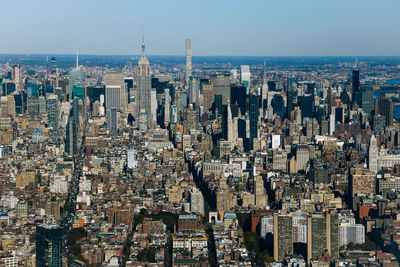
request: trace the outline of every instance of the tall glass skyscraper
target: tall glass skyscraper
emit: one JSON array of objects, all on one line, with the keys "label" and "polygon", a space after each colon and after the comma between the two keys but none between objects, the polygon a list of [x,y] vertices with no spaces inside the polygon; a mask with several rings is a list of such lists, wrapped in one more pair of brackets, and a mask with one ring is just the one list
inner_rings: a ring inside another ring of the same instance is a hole
[{"label": "tall glass skyscraper", "polygon": [[83,70],[82,66],[76,66],[78,67],[74,68],[70,71],[69,78],[69,99],[73,99],[72,97],[73,91],[73,87],[76,86],[83,87]]},{"label": "tall glass skyscraper", "polygon": [[36,267],[63,267],[62,260],[63,251],[62,246],[62,241],[63,229],[55,225],[42,224],[36,226]]}]

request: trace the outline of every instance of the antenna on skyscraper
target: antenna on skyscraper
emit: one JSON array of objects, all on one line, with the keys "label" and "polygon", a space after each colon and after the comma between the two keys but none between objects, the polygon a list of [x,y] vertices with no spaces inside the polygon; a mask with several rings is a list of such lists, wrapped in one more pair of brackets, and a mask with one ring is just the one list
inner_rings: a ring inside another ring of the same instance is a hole
[{"label": "antenna on skyscraper", "polygon": [[79,62],[78,59],[78,49],[76,49],[76,67],[77,69],[79,65],[78,62]]},{"label": "antenna on skyscraper", "polygon": [[358,59],[356,56],[355,61],[355,69],[358,69]]},{"label": "antenna on skyscraper", "polygon": [[46,56],[46,80],[48,78],[49,74],[49,67],[48,60],[48,56]]}]

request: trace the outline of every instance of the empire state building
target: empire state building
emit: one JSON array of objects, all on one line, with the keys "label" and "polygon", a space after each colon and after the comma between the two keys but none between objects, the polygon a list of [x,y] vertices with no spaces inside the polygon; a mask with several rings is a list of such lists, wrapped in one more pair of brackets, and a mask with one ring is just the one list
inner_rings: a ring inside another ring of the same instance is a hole
[{"label": "empire state building", "polygon": [[139,120],[139,129],[145,131],[152,127],[153,119],[151,105],[151,72],[149,60],[146,58],[145,51],[144,39],[142,43],[142,48],[141,57],[138,62],[137,75],[138,73],[137,96],[137,112]]}]

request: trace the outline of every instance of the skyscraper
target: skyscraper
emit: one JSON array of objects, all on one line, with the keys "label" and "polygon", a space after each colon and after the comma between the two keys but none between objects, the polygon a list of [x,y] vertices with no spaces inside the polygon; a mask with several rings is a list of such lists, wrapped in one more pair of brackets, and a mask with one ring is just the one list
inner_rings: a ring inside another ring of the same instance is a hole
[{"label": "skyscraper", "polygon": [[23,79],[21,66],[19,64],[17,65],[13,65],[12,68],[12,75],[15,85],[16,90],[22,90],[23,88]]},{"label": "skyscraper", "polygon": [[186,38],[185,42],[186,52],[186,71],[185,73],[186,85],[188,85],[189,80],[192,75],[192,57],[191,42],[191,38]]},{"label": "skyscraper", "polygon": [[331,259],[337,259],[339,256],[339,227],[338,214],[331,212],[333,213],[319,213],[313,214],[308,217],[307,224],[307,261],[309,264],[312,260],[316,260],[320,256],[322,256],[325,251],[333,258]]},{"label": "skyscraper", "polygon": [[53,267],[63,267],[62,259],[62,255],[63,251],[62,248],[62,240],[63,228],[59,227],[55,225],[42,224],[36,226],[36,267],[47,267],[45,266]]},{"label": "skyscraper", "polygon": [[54,95],[54,94],[47,97],[46,102],[46,109],[48,116],[48,124],[55,130],[57,130],[58,126],[58,99],[57,95]]},{"label": "skyscraper", "polygon": [[352,90],[353,96],[352,98],[353,104],[361,105],[360,100],[360,87],[359,70],[357,69],[352,71]]},{"label": "skyscraper", "polygon": [[275,214],[273,224],[274,222],[274,228],[273,226],[274,231],[273,235],[274,241],[274,259],[278,261],[283,261],[285,257],[293,254],[293,233],[292,217],[288,215],[281,215]]},{"label": "skyscraper", "polygon": [[368,164],[369,170],[376,173],[377,171],[377,164],[378,152],[377,141],[374,135],[372,135],[370,141],[369,151],[368,158]]},{"label": "skyscraper", "polygon": [[252,147],[254,137],[255,138],[258,138],[258,117],[259,111],[258,109],[259,105],[258,96],[252,93],[250,94],[249,105],[249,109],[250,129],[250,141]]},{"label": "skyscraper", "polygon": [[377,115],[381,115],[385,117],[385,125],[388,126],[392,126],[393,124],[393,103],[391,99],[387,97],[382,96],[378,99],[375,99],[375,108],[374,106],[375,112],[375,116]]},{"label": "skyscraper", "polygon": [[51,59],[51,73],[54,74],[56,73],[57,69],[57,65],[56,58],[53,56]]},{"label": "skyscraper", "polygon": [[152,123],[153,117],[151,113],[151,72],[149,60],[146,58],[145,49],[145,44],[143,39],[142,46],[141,58],[138,62],[138,69],[137,67],[138,75],[138,83],[137,100],[138,98],[137,105],[137,113],[139,117],[140,129],[145,131],[152,127]]},{"label": "skyscraper", "polygon": [[200,95],[200,79],[197,77],[190,77],[189,80],[189,103],[198,103]]},{"label": "skyscraper", "polygon": [[171,119],[171,114],[170,110],[171,102],[170,89],[168,88],[166,88],[164,92],[164,124],[165,126],[168,125]]},{"label": "skyscraper", "polygon": [[240,72],[241,84],[247,88],[247,92],[248,92],[251,84],[250,83],[251,76],[250,69],[249,65],[241,65],[240,70]]},{"label": "skyscraper", "polygon": [[117,122],[117,109],[115,108],[107,108],[106,116],[107,120],[107,128],[109,131],[111,135],[117,135],[118,131]]},{"label": "skyscraper", "polygon": [[73,87],[76,86],[82,87],[83,85],[83,70],[82,66],[78,66],[77,64],[76,68],[74,68],[70,71],[69,76],[69,99],[73,99],[72,95],[73,93]]},{"label": "skyscraper", "polygon": [[[108,71],[105,75],[105,81],[106,87],[110,86],[115,87],[119,87],[119,97],[118,106],[113,106],[111,107],[117,108],[118,111],[127,107],[127,95],[125,85],[124,75],[122,71],[120,70],[115,70],[111,71]],[[106,96],[106,107],[107,105],[107,94]]]},{"label": "skyscraper", "polygon": [[[213,86],[214,90],[214,94],[215,96],[220,95],[222,99],[222,103],[223,105],[227,104],[227,100],[230,99],[230,91],[231,93],[230,86],[230,75],[218,74],[216,74],[211,76],[210,81]],[[221,110],[218,111],[221,112]]]}]

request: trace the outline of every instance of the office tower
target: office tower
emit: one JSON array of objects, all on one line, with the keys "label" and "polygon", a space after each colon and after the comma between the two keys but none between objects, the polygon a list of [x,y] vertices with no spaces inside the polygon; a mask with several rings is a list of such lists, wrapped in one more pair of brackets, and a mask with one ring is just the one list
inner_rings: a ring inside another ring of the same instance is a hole
[{"label": "office tower", "polygon": [[357,69],[352,71],[352,101],[353,105],[356,104],[360,106],[361,106],[361,99],[360,84],[359,73],[359,69],[358,71]]},{"label": "office tower", "polygon": [[49,93],[52,94],[54,93],[54,87],[51,81],[51,80],[46,79],[43,84],[43,88],[42,93],[43,96]]},{"label": "office tower", "polygon": [[235,130],[234,126],[232,114],[231,110],[231,106],[228,100],[227,111],[227,140],[231,142],[231,146],[233,146],[234,143],[237,139],[237,127]]},{"label": "office tower", "polygon": [[73,98],[72,93],[73,95],[73,87],[76,86],[82,87],[84,86],[83,81],[83,67],[78,65],[78,60],[77,58],[76,67],[72,69],[71,70],[69,74],[69,89],[68,93],[69,95],[69,99],[72,100]]},{"label": "office tower", "polygon": [[53,95],[55,94],[48,96],[47,100],[46,101],[46,109],[48,116],[48,122],[49,126],[53,128],[55,130],[57,130],[58,126],[58,113],[59,115],[58,108],[58,99],[57,95]]},{"label": "office tower", "polygon": [[249,65],[241,65],[240,68],[240,74],[241,84],[247,88],[247,92],[248,92],[251,84],[250,85],[251,77],[250,69]]},{"label": "office tower", "polygon": [[70,116],[68,119],[66,127],[65,152],[69,155],[71,156],[74,155],[73,135],[74,131],[74,126],[73,117]]},{"label": "office tower", "polygon": [[[227,100],[230,99],[230,75],[220,74],[215,74],[211,76],[210,81],[213,86],[215,98],[218,95],[222,96],[221,97],[221,104],[223,105],[227,104]],[[221,112],[221,110],[218,111]]]},{"label": "office tower", "polygon": [[196,105],[199,101],[200,93],[200,79],[197,77],[190,77],[189,80],[189,103],[196,103]]},{"label": "office tower", "polygon": [[301,114],[303,119],[307,117],[309,118],[313,118],[314,108],[314,97],[311,95],[307,95],[309,96],[301,96],[300,98],[300,102]]},{"label": "office tower", "polygon": [[308,146],[303,145],[299,145],[296,150],[296,158],[298,169],[299,170],[305,170],[308,162],[309,162],[309,150]]},{"label": "office tower", "polygon": [[36,226],[36,266],[39,267],[51,266],[52,267],[62,267],[63,265],[62,260],[63,246],[62,244],[63,228],[59,227],[55,225],[42,224]]},{"label": "office tower", "polygon": [[350,170],[350,183],[351,195],[353,196],[361,194],[375,194],[376,192],[376,173],[368,169],[366,169],[362,167],[352,167]]},{"label": "office tower", "polygon": [[170,110],[171,102],[170,97],[171,99],[170,93],[170,89],[168,88],[167,87],[164,91],[165,98],[164,99],[164,122],[165,128],[168,125],[171,119],[171,114]]},{"label": "office tower", "polygon": [[2,96],[0,99],[0,110],[1,112],[0,117],[3,118],[8,118],[8,98],[6,96]]},{"label": "office tower", "polygon": [[377,116],[373,116],[373,122],[372,127],[373,125],[373,130],[374,134],[379,135],[383,134],[385,130],[385,117],[380,115],[375,115]]},{"label": "office tower", "polygon": [[252,147],[254,137],[255,138],[258,138],[258,125],[259,105],[259,97],[256,95],[252,93],[251,93],[249,97],[249,109],[250,129],[250,141]]},{"label": "office tower", "polygon": [[107,122],[107,128],[109,131],[110,135],[117,135],[118,131],[117,122],[117,109],[115,108],[107,108],[106,114]]},{"label": "office tower", "polygon": [[377,171],[377,164],[378,152],[377,141],[374,135],[372,135],[370,141],[370,143],[368,155],[368,164],[369,170],[376,173]]},{"label": "office tower", "polygon": [[[211,84],[204,84],[200,85],[202,86],[203,105],[204,111],[208,112],[211,108],[214,101],[214,92],[213,85]],[[233,101],[232,103],[234,103]]]},{"label": "office tower", "polygon": [[155,89],[153,87],[151,90],[151,95],[150,93],[151,98],[150,99],[151,107],[150,112],[151,110],[151,119],[150,123],[151,127],[156,126],[157,122],[157,106],[158,108],[157,99],[157,93]]},{"label": "office tower", "polygon": [[273,109],[273,113],[276,114],[282,118],[284,118],[285,111],[284,106],[284,101],[283,97],[279,94],[275,94],[271,101],[271,105]]},{"label": "office tower", "polygon": [[246,98],[247,100],[246,91],[246,87],[242,86],[232,86],[231,89],[231,96],[230,101],[231,105],[233,105],[238,106],[241,113],[241,114],[245,114],[246,112]]},{"label": "office tower", "polygon": [[193,213],[197,213],[204,214],[204,200],[203,196],[201,192],[197,187],[193,187],[190,192],[190,204],[191,210],[189,210]]},{"label": "office tower", "polygon": [[1,95],[6,96],[13,93],[16,89],[16,83],[15,85],[14,81],[9,80],[5,80],[3,83],[3,94]]},{"label": "office tower", "polygon": [[239,76],[238,71],[235,67],[234,69],[231,69],[230,72],[231,84],[238,84],[239,82]]},{"label": "office tower", "polygon": [[15,89],[18,90],[23,90],[23,79],[21,66],[19,64],[17,65],[13,65],[12,68],[12,77],[15,84]]},{"label": "office tower", "polygon": [[274,243],[273,247],[274,249],[273,254],[274,252],[274,259],[279,262],[283,261],[286,256],[293,255],[293,224],[292,217],[288,215],[281,215],[275,214],[274,217],[274,228],[273,226],[274,231],[273,235]]},{"label": "office tower", "polygon": [[71,99],[74,99],[76,97],[82,100],[83,103],[85,103],[85,89],[83,87],[79,86],[73,86],[72,96],[73,98]]},{"label": "office tower", "polygon": [[262,80],[261,97],[262,107],[264,111],[267,107],[267,101],[269,88],[268,87],[268,79],[266,69],[266,65],[264,60],[264,66]]},{"label": "office tower", "polygon": [[136,159],[136,152],[133,146],[129,146],[127,150],[127,167],[130,169],[136,168],[138,164],[137,160]]},{"label": "office tower", "polygon": [[171,105],[171,123],[174,124],[178,123],[178,116],[177,105],[173,104],[175,105]]},{"label": "office tower", "polygon": [[294,110],[294,92],[292,91],[287,91],[287,104],[286,115],[288,119],[290,117],[290,113]]},{"label": "office tower", "polygon": [[53,57],[51,59],[51,73],[54,74],[56,73],[57,69],[57,64],[56,59],[57,58]]},{"label": "office tower", "polygon": [[377,115],[381,115],[385,117],[385,126],[392,126],[393,124],[393,103],[391,99],[383,96],[382,95],[379,99],[375,99],[375,108],[374,106],[375,112],[375,116]]},{"label": "office tower", "polygon": [[14,96],[10,95],[8,95],[7,98],[7,107],[8,115],[12,117],[13,118],[15,118],[16,114],[15,104],[15,100]]},{"label": "office tower", "polygon": [[30,96],[37,97],[39,96],[39,92],[38,85],[36,81],[30,81],[32,80],[28,81],[26,85],[27,87],[27,96],[30,97]]},{"label": "office tower", "polygon": [[152,123],[153,117],[151,113],[151,72],[149,60],[146,57],[144,39],[142,43],[142,48],[141,57],[138,63],[138,69],[137,67],[138,75],[138,79],[137,84],[138,82],[137,88],[138,86],[137,95],[137,114],[139,115],[140,129],[144,131],[152,127]]},{"label": "office tower", "polygon": [[115,108],[118,110],[120,107],[120,99],[121,87],[119,86],[114,86],[108,85],[110,86],[106,86],[105,93],[105,104],[107,109],[111,108]]},{"label": "office tower", "polygon": [[268,198],[265,190],[263,176],[259,175],[258,175],[254,177],[254,187],[255,203],[255,207],[260,208],[266,208],[268,204]]},{"label": "office tower", "polygon": [[374,108],[374,101],[373,92],[371,91],[365,91],[367,92],[362,92],[362,101],[361,105],[362,109],[366,114],[370,115]]},{"label": "office tower", "polygon": [[326,252],[331,256],[333,260],[337,259],[339,255],[339,229],[338,214],[331,212],[333,213],[319,213],[310,215],[307,220],[307,262],[309,263],[313,260],[315,260],[325,252]]},{"label": "office tower", "polygon": [[35,116],[39,115],[39,98],[37,97],[28,97],[27,100],[27,113],[30,115]]},{"label": "office tower", "polygon": [[332,135],[334,134],[335,128],[335,124],[336,124],[335,120],[335,116],[334,114],[330,114],[329,117],[329,135],[333,136]]},{"label": "office tower", "polygon": [[188,85],[190,77],[192,76],[192,53],[191,42],[191,38],[186,38],[185,42],[186,54],[186,71],[185,73],[186,85]]},{"label": "office tower", "polygon": [[336,108],[335,109],[335,122],[337,122],[341,124],[342,123],[344,123],[344,111],[342,107],[338,107]]},{"label": "office tower", "polygon": [[[125,109],[127,106],[127,97],[125,85],[124,75],[122,71],[120,70],[114,70],[112,71],[108,71],[105,75],[105,79],[106,89],[107,87],[111,87],[115,88],[118,87],[120,92],[119,91],[118,97],[119,95],[119,100],[114,99],[113,106],[108,106],[111,108],[117,108],[117,111],[121,111],[121,109]],[[107,104],[107,94],[106,97],[106,107],[108,107]],[[114,93],[114,97],[116,97],[115,92]]]}]

